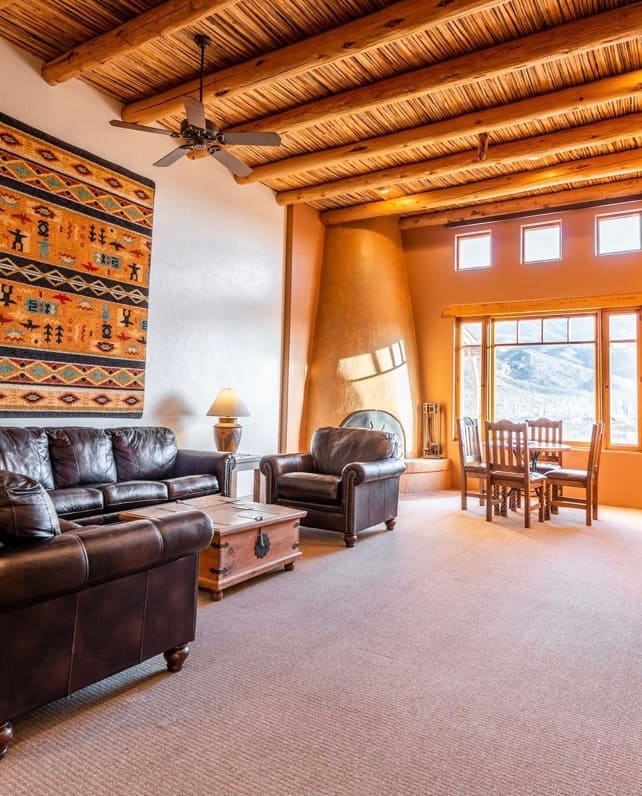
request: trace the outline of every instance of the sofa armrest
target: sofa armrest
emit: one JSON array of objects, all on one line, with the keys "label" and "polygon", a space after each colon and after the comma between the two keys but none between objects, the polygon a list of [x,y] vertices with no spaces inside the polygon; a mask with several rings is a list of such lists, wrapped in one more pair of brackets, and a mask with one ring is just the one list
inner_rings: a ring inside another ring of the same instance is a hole
[{"label": "sofa armrest", "polygon": [[202,474],[213,474],[218,478],[220,492],[225,496],[229,496],[231,485],[231,476],[234,465],[234,458],[232,453],[226,452],[178,449],[173,475],[177,477]]},{"label": "sofa armrest", "polygon": [[403,459],[397,458],[388,458],[370,462],[356,462],[350,463],[343,468],[342,477],[344,481],[350,478],[354,479],[354,485],[400,476],[406,469],[406,465]]},{"label": "sofa armrest", "polygon": [[273,503],[276,498],[276,482],[278,477],[286,473],[295,472],[313,472],[313,461],[311,453],[278,454],[265,456],[261,459],[260,466],[260,470],[266,479],[266,502]]},{"label": "sofa armrest", "polygon": [[0,548],[0,609],[32,604],[85,589],[96,584],[120,578],[133,573],[148,570],[172,560],[200,551],[211,541],[212,525],[206,514],[196,509],[185,512],[171,513],[159,520],[136,520],[72,530],[46,541]]}]

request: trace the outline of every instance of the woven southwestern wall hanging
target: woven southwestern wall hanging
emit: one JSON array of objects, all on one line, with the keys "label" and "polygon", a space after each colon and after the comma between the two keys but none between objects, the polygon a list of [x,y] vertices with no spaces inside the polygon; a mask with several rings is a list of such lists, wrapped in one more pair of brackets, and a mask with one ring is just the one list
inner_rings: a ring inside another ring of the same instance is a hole
[{"label": "woven southwestern wall hanging", "polygon": [[143,408],[149,276],[154,183],[0,114],[0,416],[63,415],[141,416]]}]

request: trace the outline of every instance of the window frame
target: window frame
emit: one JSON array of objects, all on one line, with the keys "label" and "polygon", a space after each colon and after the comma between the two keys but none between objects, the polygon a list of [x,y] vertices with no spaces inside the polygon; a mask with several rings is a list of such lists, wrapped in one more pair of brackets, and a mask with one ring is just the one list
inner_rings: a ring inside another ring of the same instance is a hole
[{"label": "window frame", "polygon": [[[602,360],[603,409],[603,417],[605,424],[605,445],[615,450],[642,450],[642,339],[642,308],[611,308],[602,311],[603,320],[602,325],[602,335],[601,344],[603,353]],[[611,315],[635,314],[637,321],[637,386],[638,436],[637,445],[630,445],[613,442],[611,437],[610,386],[610,351],[609,322]]]},{"label": "window frame", "polygon": [[[595,229],[594,234],[595,238],[594,242],[595,256],[600,257],[605,257],[621,255],[638,253],[642,251],[642,210],[632,210],[630,211],[596,214],[595,219]],[[640,236],[640,244],[637,248],[629,249],[621,249],[616,251],[604,252],[600,252],[600,221],[604,219],[630,217],[637,216]]]},{"label": "window frame", "polygon": [[453,404],[456,408],[453,419],[462,416],[461,405],[462,348],[462,327],[464,323],[481,323],[481,335],[480,374],[481,378],[480,389],[480,402],[479,413],[480,429],[482,419],[488,416],[488,377],[489,373],[488,366],[488,338],[489,318],[480,316],[461,319],[457,319],[455,326],[455,371],[454,386],[455,394]]},{"label": "window frame", "polygon": [[[563,247],[562,220],[549,221],[529,224],[522,224],[520,228],[520,263],[523,265],[528,265],[544,263],[559,262],[563,259]],[[526,259],[526,234],[528,230],[536,229],[537,228],[555,228],[558,230],[559,252],[558,256],[541,259]]]},{"label": "window frame", "polygon": [[[494,421],[495,389],[494,323],[498,321],[543,320],[548,318],[593,316],[595,320],[595,340],[591,341],[595,348],[595,420],[605,422],[605,447],[615,450],[637,452],[642,452],[642,306],[573,310],[543,310],[539,312],[535,309],[523,314],[508,313],[483,316],[457,317],[455,325],[455,362],[454,395],[455,417],[461,416],[462,396],[461,374],[462,326],[467,323],[482,322],[481,352],[480,356],[482,373],[480,404],[480,416],[482,420],[488,418]],[[609,318],[618,314],[635,314],[637,318],[637,400],[637,444],[614,443],[611,438],[609,394],[610,353]],[[588,442],[568,440],[580,447],[586,447]]]},{"label": "window frame", "polygon": [[[473,272],[486,270],[492,268],[493,241],[491,229],[486,229],[473,232],[456,233],[454,238],[455,272]],[[488,236],[489,248],[489,261],[488,265],[482,265],[462,268],[460,264],[460,241],[464,239],[483,238]]]}]

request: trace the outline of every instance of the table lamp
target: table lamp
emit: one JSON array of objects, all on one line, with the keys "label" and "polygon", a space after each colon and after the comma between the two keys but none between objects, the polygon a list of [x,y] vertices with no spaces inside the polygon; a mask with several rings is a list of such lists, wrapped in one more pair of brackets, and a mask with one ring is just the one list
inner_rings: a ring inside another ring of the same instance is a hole
[{"label": "table lamp", "polygon": [[208,416],[218,416],[220,421],[213,426],[215,444],[218,451],[237,452],[242,433],[242,427],[237,421],[238,417],[245,417],[250,416],[248,409],[235,390],[229,387],[224,387],[219,392],[207,413]]}]

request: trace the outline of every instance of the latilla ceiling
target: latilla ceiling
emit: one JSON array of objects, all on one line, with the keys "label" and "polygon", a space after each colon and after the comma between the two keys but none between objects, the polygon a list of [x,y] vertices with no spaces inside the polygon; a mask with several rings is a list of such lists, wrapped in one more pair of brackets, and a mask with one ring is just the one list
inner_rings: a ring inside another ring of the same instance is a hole
[{"label": "latilla ceiling", "polygon": [[[222,130],[276,130],[282,137],[281,147],[231,147],[234,154],[254,168],[240,183],[259,181],[275,190],[280,204],[307,203],[320,210],[327,224],[382,215],[402,216],[402,226],[436,224],[635,196],[642,167],[642,3],[617,0],[272,0],[127,0],[0,0],[0,35],[44,60],[43,78],[53,84],[77,77],[123,102],[123,120],[178,130],[184,114],[181,96],[198,96],[199,53],[193,35],[206,34],[213,40],[206,52],[205,104],[207,114]],[[195,168],[210,168],[216,180],[216,165],[195,163]]]}]

